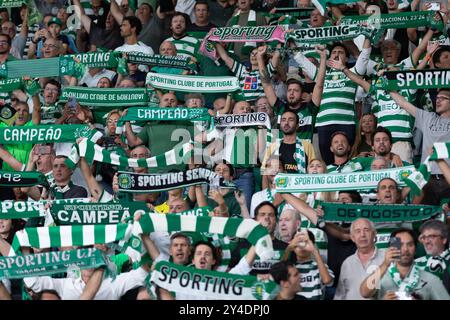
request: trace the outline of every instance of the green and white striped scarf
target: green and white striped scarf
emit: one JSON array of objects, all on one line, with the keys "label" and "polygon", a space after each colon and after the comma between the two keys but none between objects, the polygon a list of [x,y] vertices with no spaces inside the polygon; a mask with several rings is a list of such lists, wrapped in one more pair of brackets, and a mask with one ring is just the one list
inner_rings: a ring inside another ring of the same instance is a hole
[{"label": "green and white striped scarf", "polygon": [[81,157],[85,157],[86,161],[89,163],[96,161],[124,167],[137,168],[149,168],[166,167],[172,165],[187,163],[187,160],[191,153],[192,147],[192,143],[186,143],[179,147],[166,152],[164,154],[144,159],[135,159],[121,156],[114,152],[106,150],[106,149],[84,138],[77,144],[73,145],[71,152],[65,162],[68,167],[72,169],[76,167],[76,165]]},{"label": "green and white striped scarf", "polygon": [[426,185],[430,177],[431,173],[431,165],[430,161],[441,159],[446,159],[450,158],[450,142],[438,142],[433,144],[433,154],[425,159],[424,163],[421,165],[417,171],[412,173],[405,181],[406,185],[411,188],[411,195],[419,195],[424,186]]},{"label": "green and white striped scarf", "polygon": [[407,276],[402,280],[398,270],[395,263],[391,263],[388,269],[388,273],[394,282],[398,287],[398,291],[401,292],[412,293],[417,286],[419,282],[420,278],[420,273],[419,269],[415,263],[413,264],[411,269]]},{"label": "green and white striped scarf", "polygon": [[[245,55],[249,55],[252,50],[257,46],[256,42],[245,42],[241,49],[241,54]],[[248,17],[246,26],[251,27],[257,26],[256,25],[256,13],[254,10],[250,10],[248,14]],[[240,9],[231,19],[229,24],[231,27],[235,26],[239,26],[238,21],[239,23],[239,16],[241,13]]]},{"label": "green and white striped scarf", "polygon": [[156,285],[169,291],[173,291],[177,293],[189,295],[200,295],[206,299],[221,300],[264,300],[273,299],[278,292],[278,287],[274,281],[261,281],[255,276],[246,276],[208,270],[204,270],[178,265],[164,261],[157,263],[150,279],[150,285]]},{"label": "green and white striped scarf", "polygon": [[17,231],[13,240],[10,251],[9,256],[14,255],[19,252],[22,246],[42,249],[53,248],[57,248],[65,246],[84,246],[98,244],[103,244],[129,238],[133,226],[125,224],[118,224],[116,225],[85,225],[63,226],[57,226],[30,228]]},{"label": "green and white striped scarf", "polygon": [[270,259],[274,253],[271,239],[266,228],[261,225],[257,222],[251,219],[212,217],[187,216],[150,214],[146,214],[141,217],[140,221],[134,223],[133,228],[133,234],[138,236],[143,233],[149,233],[157,231],[164,232],[169,232],[176,231],[214,233],[231,237],[245,238],[254,246],[257,254],[263,261]]},{"label": "green and white striped scarf", "polygon": [[[307,166],[306,161],[305,154],[302,142],[300,138],[296,136],[295,151],[295,152],[293,156],[297,164],[297,169],[299,174],[303,174],[306,173]],[[281,144],[283,140],[282,138],[276,140],[276,145],[274,146],[270,146],[274,152],[273,155],[278,157],[280,156],[279,151]]]},{"label": "green and white striped scarf", "polygon": [[446,248],[446,250],[442,252],[439,256],[434,256],[428,255],[415,259],[415,263],[419,269],[424,270],[432,274],[437,276],[441,281],[447,268],[450,263],[450,250]]}]

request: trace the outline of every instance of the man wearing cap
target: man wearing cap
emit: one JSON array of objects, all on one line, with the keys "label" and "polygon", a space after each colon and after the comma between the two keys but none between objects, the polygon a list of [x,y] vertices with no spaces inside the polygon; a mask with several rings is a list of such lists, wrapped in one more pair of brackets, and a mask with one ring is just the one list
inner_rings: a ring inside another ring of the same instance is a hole
[{"label": "man wearing cap", "polygon": [[320,106],[326,67],[326,54],[325,50],[320,50],[321,62],[318,74],[314,88],[311,102],[306,105],[302,104],[303,84],[299,74],[294,74],[288,75],[287,84],[287,102],[281,101],[277,96],[271,82],[268,71],[264,62],[265,47],[259,49],[257,57],[261,80],[264,92],[270,104],[279,118],[279,124],[281,114],[285,111],[291,111],[297,114],[299,118],[299,122],[297,132],[297,136],[301,139],[312,141],[316,115],[318,110],[317,106]]}]

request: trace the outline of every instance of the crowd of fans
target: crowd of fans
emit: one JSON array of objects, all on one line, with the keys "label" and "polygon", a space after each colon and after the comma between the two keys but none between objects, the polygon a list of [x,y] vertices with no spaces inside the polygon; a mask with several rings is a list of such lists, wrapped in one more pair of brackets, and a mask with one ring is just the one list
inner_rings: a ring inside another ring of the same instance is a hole
[{"label": "crowd of fans", "polygon": [[[34,0],[14,8],[1,8],[0,64],[23,60],[40,60],[90,52],[138,52],[145,55],[178,56],[187,57],[194,68],[139,65],[128,62],[125,69],[101,67],[85,67],[79,75],[44,76],[36,79],[42,89],[33,94],[20,90],[0,93],[0,109],[10,105],[16,112],[14,123],[2,122],[0,128],[25,126],[87,124],[92,131],[102,133],[96,143],[107,150],[132,159],[150,158],[174,149],[180,142],[176,130],[183,130],[183,137],[203,144],[204,160],[155,168],[129,168],[82,158],[73,171],[67,164],[74,141],[70,143],[4,144],[0,146],[1,171],[37,171],[52,179],[50,186],[0,186],[0,201],[32,201],[89,198],[91,202],[144,202],[150,211],[163,215],[179,213],[198,207],[211,207],[210,216],[253,219],[268,229],[275,254],[270,260],[261,261],[249,240],[226,237],[230,255],[225,257],[223,244],[208,236],[196,237],[182,232],[142,234],[146,259],[137,262],[110,243],[94,245],[113,260],[119,274],[114,278],[107,276],[104,268],[82,270],[77,277],[62,274],[0,281],[0,298],[10,299],[204,299],[201,293],[179,294],[158,287],[149,289],[147,276],[156,262],[164,260],[202,270],[214,270],[226,259],[223,271],[239,275],[249,274],[279,284],[277,299],[425,299],[449,299],[450,287],[449,219],[450,191],[449,158],[430,162],[431,174],[419,195],[390,178],[379,179],[376,189],[294,193],[276,193],[276,176],[281,173],[304,174],[330,174],[382,170],[413,165],[417,168],[426,161],[435,142],[450,142],[450,87],[388,91],[377,89],[374,83],[383,72],[430,69],[450,70],[450,32],[424,26],[387,29],[377,42],[362,34],[353,39],[314,45],[291,42],[263,43],[232,42],[212,44],[219,58],[215,61],[200,52],[201,44],[212,28],[279,25],[287,32],[302,28],[310,29],[340,25],[345,17],[435,10],[446,27],[450,16],[450,1],[358,1],[328,6],[324,14],[308,0],[166,0],[110,0]],[[204,122],[158,121],[120,123],[129,107],[88,106],[72,98],[61,103],[64,89],[75,86],[108,90],[115,88],[146,88],[151,105],[163,108],[207,108],[210,116],[264,112],[269,116],[271,129],[256,127],[217,129],[213,139],[209,138],[209,124]],[[365,218],[339,223],[325,221],[321,202],[354,203],[378,205],[418,205],[439,206],[441,214],[420,223],[375,223]],[[199,166],[211,169],[225,180],[235,185],[235,189],[204,185],[145,193],[124,193],[119,190],[118,171],[128,171],[140,174],[185,171]],[[235,76],[241,89],[232,93],[164,90],[151,87],[146,80],[147,72],[185,76]],[[48,227],[44,218],[0,220],[0,253],[7,257],[16,232],[25,228]],[[378,240],[381,234],[400,239],[401,246],[394,247]],[[304,15],[276,14],[279,8],[302,8]],[[64,247],[48,249],[22,248],[29,253],[74,249]],[[224,157],[227,136],[231,136],[233,157]],[[39,13],[40,21],[29,19]],[[267,138],[277,128],[280,133]]]}]

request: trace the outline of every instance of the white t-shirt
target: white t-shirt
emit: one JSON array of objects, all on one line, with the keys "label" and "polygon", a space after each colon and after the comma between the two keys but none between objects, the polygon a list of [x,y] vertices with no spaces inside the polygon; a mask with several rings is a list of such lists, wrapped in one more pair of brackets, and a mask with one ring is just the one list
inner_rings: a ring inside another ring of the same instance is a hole
[{"label": "white t-shirt", "polygon": [[100,79],[105,77],[111,80],[112,81],[116,74],[116,72],[110,70],[104,69],[97,73],[93,76],[87,70],[86,72],[79,82],[79,85],[86,84],[88,87],[93,88],[91,87],[96,87],[98,82]]},{"label": "white t-shirt", "polygon": [[[131,52],[137,52],[145,54],[154,55],[154,52],[152,48],[146,45],[142,42],[138,41],[137,43],[132,45],[126,44],[123,45],[115,49],[115,51],[124,52],[128,53]],[[144,72],[148,72],[148,70],[147,66],[143,65],[139,65],[139,70],[143,71]]]}]

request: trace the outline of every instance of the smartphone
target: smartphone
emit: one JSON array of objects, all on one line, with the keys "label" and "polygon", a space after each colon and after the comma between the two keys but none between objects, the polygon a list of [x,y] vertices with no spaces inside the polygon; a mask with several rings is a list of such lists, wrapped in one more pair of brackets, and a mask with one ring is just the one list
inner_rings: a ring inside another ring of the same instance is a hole
[{"label": "smartphone", "polygon": [[[389,241],[389,247],[393,247],[399,250],[401,250],[401,239],[397,237],[391,237]],[[397,256],[396,259],[400,259],[400,256]]]},{"label": "smartphone", "polygon": [[440,11],[440,2],[427,2],[431,5],[430,6],[428,9],[428,11]]},{"label": "smartphone", "polygon": [[47,145],[43,145],[39,146],[37,150],[37,154],[41,155],[46,154],[50,154],[51,150],[51,147]]},{"label": "smartphone", "polygon": [[75,97],[70,97],[68,101],[68,105],[72,112],[73,111],[75,113],[77,106],[77,101]]}]

